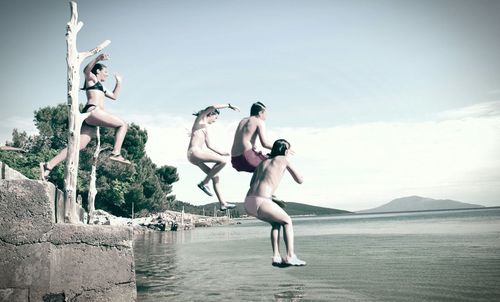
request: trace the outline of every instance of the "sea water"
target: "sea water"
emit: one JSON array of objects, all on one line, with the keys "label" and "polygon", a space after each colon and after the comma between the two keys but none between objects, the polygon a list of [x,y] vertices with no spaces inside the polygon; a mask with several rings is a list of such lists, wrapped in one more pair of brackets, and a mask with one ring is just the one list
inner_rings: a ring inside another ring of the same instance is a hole
[{"label": "sea water", "polygon": [[[351,215],[293,218],[295,233],[295,247],[297,255],[308,263],[305,267],[278,268],[271,266],[270,225],[257,220],[241,220],[241,224],[220,227],[200,228],[189,231],[149,233],[137,236],[134,243],[138,297],[138,301],[500,301],[500,208],[488,209],[407,213]],[[286,251],[281,241],[282,254]]]}]

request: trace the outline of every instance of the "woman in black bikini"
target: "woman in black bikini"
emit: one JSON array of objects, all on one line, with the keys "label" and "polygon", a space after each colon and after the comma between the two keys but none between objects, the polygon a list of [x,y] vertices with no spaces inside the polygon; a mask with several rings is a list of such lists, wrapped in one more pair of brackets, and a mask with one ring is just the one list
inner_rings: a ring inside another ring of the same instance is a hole
[{"label": "woman in black bikini", "polygon": [[[105,96],[116,101],[121,88],[122,77],[118,74],[114,75],[116,81],[114,91],[107,91],[101,82],[105,81],[108,76],[108,71],[106,65],[97,62],[110,59],[108,54],[101,54],[95,58],[84,68],[85,82],[82,90],[86,90],[87,100],[87,105],[83,108],[82,113],[91,112],[90,116],[86,118],[81,127],[80,146],[80,150],[84,148],[91,140],[96,130],[96,126],[112,128],[116,129],[114,148],[110,156],[110,159],[121,163],[130,164],[130,161],[126,160],[121,154],[121,147],[128,127],[126,122],[104,110],[104,104]],[[59,152],[54,158],[47,162],[40,164],[41,172],[41,179],[46,180],[51,170],[58,164],[66,159],[67,153],[67,147]]]}]

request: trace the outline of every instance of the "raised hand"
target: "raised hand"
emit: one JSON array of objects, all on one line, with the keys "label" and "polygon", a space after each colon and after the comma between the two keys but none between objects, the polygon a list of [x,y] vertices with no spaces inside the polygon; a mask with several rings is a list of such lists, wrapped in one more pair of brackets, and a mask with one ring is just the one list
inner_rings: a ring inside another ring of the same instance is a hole
[{"label": "raised hand", "polygon": [[116,81],[118,82],[122,82],[123,78],[123,76],[121,75],[122,74],[116,73],[114,75]]},{"label": "raised hand", "polygon": [[228,108],[233,109],[231,110],[238,111],[239,113],[240,109],[238,107],[230,104],[228,104]]},{"label": "raised hand", "polygon": [[100,54],[97,58],[98,61],[102,61],[109,60],[110,58],[109,54],[101,53],[103,54]]}]

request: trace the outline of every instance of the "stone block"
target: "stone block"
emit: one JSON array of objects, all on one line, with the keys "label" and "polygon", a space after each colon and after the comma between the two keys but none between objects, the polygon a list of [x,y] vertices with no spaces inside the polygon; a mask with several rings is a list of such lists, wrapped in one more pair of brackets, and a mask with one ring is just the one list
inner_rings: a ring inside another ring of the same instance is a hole
[{"label": "stone block", "polygon": [[43,287],[48,288],[50,276],[50,264],[51,266],[50,256],[51,244],[46,242],[42,243],[16,245],[0,242],[0,272],[3,272],[0,276],[0,289],[5,288],[18,288]]},{"label": "stone block", "polygon": [[0,243],[0,301],[136,301],[135,267],[132,243],[133,231],[131,227],[115,226],[104,226],[56,223],[60,218],[57,212],[64,213],[62,206],[62,193],[49,183],[24,179],[12,180],[2,179],[0,183]]},{"label": "stone block", "polygon": [[38,181],[26,180],[0,180],[0,214],[0,240],[15,244],[22,244],[30,242],[39,242],[42,237],[52,228],[55,218],[53,204],[50,199],[50,185]]},{"label": "stone block", "polygon": [[5,180],[24,180],[28,179],[28,178],[19,172],[11,168],[4,163],[2,162],[0,162],[0,179]]},{"label": "stone block", "polygon": [[7,288],[1,289],[0,287],[0,302],[6,302],[25,301],[29,301],[29,290],[26,288]]}]

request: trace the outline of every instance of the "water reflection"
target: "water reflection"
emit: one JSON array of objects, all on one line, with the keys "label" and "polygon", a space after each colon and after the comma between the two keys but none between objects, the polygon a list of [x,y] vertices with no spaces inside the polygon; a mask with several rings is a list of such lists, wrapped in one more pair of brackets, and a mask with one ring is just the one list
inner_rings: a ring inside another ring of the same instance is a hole
[{"label": "water reflection", "polygon": [[499,251],[500,210],[491,210],[495,215],[472,210],[466,218],[463,213],[423,213],[425,219],[407,215],[400,217],[389,216],[385,219],[367,221],[362,217],[349,223],[340,223],[335,218],[300,218],[295,225],[297,246],[308,263],[306,267],[281,269],[270,266],[269,229],[267,224],[254,221],[246,221],[240,225],[175,232],[157,232],[138,235],[135,239],[134,246],[138,295],[138,301],[362,301],[400,301],[402,296],[408,301],[458,300],[493,301],[492,297],[500,296],[498,289]]},{"label": "water reflection", "polygon": [[274,294],[274,301],[279,302],[293,302],[302,301],[304,297],[304,285],[302,284],[279,284],[279,292]]},{"label": "water reflection", "polygon": [[164,292],[163,297],[167,292],[169,296],[175,296],[179,294],[177,285],[182,283],[184,278],[184,273],[178,267],[178,257],[176,245],[171,243],[178,241],[176,232],[154,232],[137,235],[134,241],[134,248],[137,282],[137,291],[150,293],[152,295],[158,292]]}]

